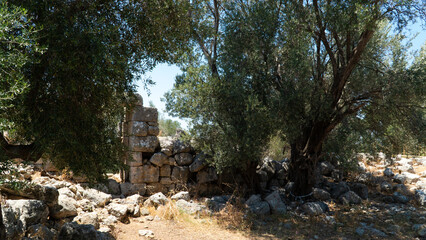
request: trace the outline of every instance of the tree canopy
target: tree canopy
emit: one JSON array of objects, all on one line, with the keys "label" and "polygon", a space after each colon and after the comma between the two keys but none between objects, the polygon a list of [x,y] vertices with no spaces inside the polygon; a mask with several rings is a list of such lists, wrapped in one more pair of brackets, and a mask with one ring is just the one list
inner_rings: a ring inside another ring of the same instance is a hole
[{"label": "tree canopy", "polygon": [[309,193],[316,182],[315,173],[317,162],[324,154],[324,144],[344,128],[357,127],[367,132],[357,136],[358,141],[381,135],[391,136],[390,131],[397,133],[396,129],[406,131],[410,121],[421,121],[424,127],[424,106],[425,100],[424,57],[419,53],[412,65],[408,63],[405,47],[401,43],[402,33],[391,35],[389,24],[401,31],[411,20],[425,17],[425,4],[420,1],[314,1],[241,1],[237,3],[224,1],[193,1],[191,7],[191,35],[195,50],[182,63],[183,75],[178,77],[174,89],[167,94],[168,110],[178,116],[193,118],[194,134],[203,149],[212,153],[214,164],[227,166],[233,163],[246,170],[249,165],[240,163],[254,162],[252,169],[260,160],[258,152],[265,146],[265,142],[275,129],[281,130],[291,148],[291,157],[289,181],[295,182],[295,194]]},{"label": "tree canopy", "polygon": [[[123,114],[123,106],[132,102],[135,82],[143,72],[152,69],[156,63],[173,60],[172,53],[179,51],[182,36],[177,28],[171,28],[175,12],[181,12],[163,5],[168,1],[81,1],[11,0],[2,5],[2,12],[13,6],[26,9],[27,15],[18,19],[21,29],[15,29],[14,33],[17,39],[23,39],[25,45],[26,55],[31,61],[15,66],[20,76],[13,76],[13,81],[20,81],[27,89],[8,102],[14,108],[3,108],[1,116],[1,137],[4,131],[14,132],[21,140],[13,143],[8,139],[2,140],[3,153],[10,157],[20,157],[26,160],[35,160],[43,155],[53,161],[60,169],[68,167],[77,174],[86,174],[90,179],[101,178],[106,171],[120,167],[122,154],[124,150],[116,131],[116,125]],[[39,29],[36,40],[27,40],[30,28],[27,29],[21,26],[33,26]],[[15,48],[4,52],[11,55],[19,47],[17,43]],[[44,52],[30,50],[43,45]],[[2,86],[2,94],[9,91],[7,84]],[[2,32],[9,31],[6,25]],[[8,64],[13,63],[8,55]],[[6,48],[7,44],[2,42],[2,46]]]}]

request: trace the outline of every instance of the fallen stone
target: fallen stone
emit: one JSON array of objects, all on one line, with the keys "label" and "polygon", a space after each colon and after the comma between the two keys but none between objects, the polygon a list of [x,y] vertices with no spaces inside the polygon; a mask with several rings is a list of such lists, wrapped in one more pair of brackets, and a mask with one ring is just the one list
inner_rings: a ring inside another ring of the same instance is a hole
[{"label": "fallen stone", "polygon": [[368,199],[368,188],[365,184],[359,183],[353,183],[352,185],[351,183],[350,189],[363,199],[365,200]]},{"label": "fallen stone", "polygon": [[198,172],[204,168],[207,164],[205,160],[205,155],[204,153],[200,153],[196,155],[193,162],[189,167],[190,172]]},{"label": "fallen stone", "polygon": [[26,237],[28,237],[23,239],[45,240],[54,240],[55,238],[55,233],[53,232],[47,227],[41,224],[38,224],[30,226],[26,232]]},{"label": "fallen stone", "polygon": [[189,201],[190,197],[189,192],[183,191],[180,192],[176,194],[171,197],[172,200],[178,200],[182,199],[188,201]]},{"label": "fallen stone", "polygon": [[144,202],[144,206],[149,207],[147,206],[151,206],[158,207],[160,205],[164,205],[169,201],[165,195],[163,193],[159,192],[151,196]]},{"label": "fallen stone", "polygon": [[325,201],[330,199],[331,197],[330,193],[322,189],[318,188],[314,188],[313,191],[313,197],[317,199],[318,200]]},{"label": "fallen stone", "polygon": [[322,202],[308,202],[304,204],[303,204],[301,208],[305,213],[306,214],[312,216],[316,216],[325,213],[327,210],[328,212],[328,205]]},{"label": "fallen stone", "polygon": [[269,204],[270,208],[272,211],[272,213],[281,214],[285,214],[287,210],[285,203],[282,200],[278,192],[279,191],[274,191],[274,192],[268,195],[265,199],[265,201]]},{"label": "fallen stone", "polygon": [[320,173],[323,175],[330,175],[333,170],[334,170],[334,167],[330,162],[326,161],[325,161],[320,163]]},{"label": "fallen stone", "polygon": [[76,200],[65,195],[60,195],[58,199],[58,204],[53,207],[50,208],[50,216],[53,218],[57,219],[61,219],[63,218],[77,216],[77,209],[76,207],[78,204]]},{"label": "fallen stone", "polygon": [[154,233],[150,230],[139,230],[138,232],[139,236],[150,238],[153,238],[154,237]]},{"label": "fallen stone", "polygon": [[191,202],[189,202],[183,199],[181,199],[176,202],[176,206],[183,211],[188,213],[191,214],[201,213],[201,212],[205,211],[206,207],[203,205],[197,203]]},{"label": "fallen stone", "polygon": [[111,199],[113,197],[109,194],[107,194],[97,190],[93,189],[87,189],[83,191],[83,198],[85,198],[95,203],[99,207],[105,206]]},{"label": "fallen stone", "polygon": [[418,204],[422,206],[426,206],[426,190],[416,190],[415,193],[415,199]]},{"label": "fallen stone", "polygon": [[362,200],[356,193],[352,191],[349,191],[339,197],[339,201],[344,204],[349,204],[347,205],[355,204],[359,204],[363,201]]},{"label": "fallen stone", "polygon": [[70,222],[64,224],[61,229],[58,236],[58,240],[81,240],[90,239],[97,240],[97,234],[96,230],[93,225],[80,225],[75,222]]},{"label": "fallen stone", "polygon": [[128,206],[123,204],[112,203],[108,205],[106,207],[109,213],[114,216],[117,217],[118,220],[121,221],[125,220],[126,216],[127,218]]},{"label": "fallen stone", "polygon": [[211,182],[218,180],[218,176],[215,169],[213,167],[209,167],[202,170],[197,173],[197,182],[200,184],[204,183]]},{"label": "fallen stone", "polygon": [[391,170],[393,169],[387,168],[386,168],[383,173],[385,177],[386,176],[389,177],[393,177],[394,175],[393,171]]},{"label": "fallen stone", "polygon": [[87,212],[83,212],[81,213],[73,219],[73,221],[78,223],[79,224],[87,224],[92,225],[96,228],[94,229],[98,229],[100,225],[99,224],[98,214],[96,212],[92,212],[86,213]]},{"label": "fallen stone", "polygon": [[404,204],[410,201],[410,198],[398,192],[396,192],[391,196],[393,197],[395,202]]},{"label": "fallen stone", "polygon": [[331,186],[330,193],[332,197],[332,198],[336,199],[340,197],[343,194],[349,191],[350,191],[350,189],[346,182],[338,182],[340,183],[335,183]]}]

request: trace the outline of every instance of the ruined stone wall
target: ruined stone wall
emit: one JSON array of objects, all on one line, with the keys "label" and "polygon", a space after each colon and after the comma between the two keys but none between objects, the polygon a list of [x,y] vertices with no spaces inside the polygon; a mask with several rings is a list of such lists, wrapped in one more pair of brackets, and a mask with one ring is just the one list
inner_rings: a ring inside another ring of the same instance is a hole
[{"label": "ruined stone wall", "polygon": [[215,170],[207,167],[202,154],[196,155],[193,149],[190,145],[183,142],[176,137],[158,137],[159,133],[158,122],[158,112],[156,108],[144,107],[142,99],[139,95],[139,99],[138,104],[130,111],[126,115],[125,119],[122,125],[123,142],[128,146],[129,152],[125,162],[130,168],[122,175],[122,179],[131,184],[128,188],[132,189],[131,192],[145,192],[148,194],[159,192],[168,192],[174,190],[187,189],[189,185],[201,184],[216,181],[217,175]]}]

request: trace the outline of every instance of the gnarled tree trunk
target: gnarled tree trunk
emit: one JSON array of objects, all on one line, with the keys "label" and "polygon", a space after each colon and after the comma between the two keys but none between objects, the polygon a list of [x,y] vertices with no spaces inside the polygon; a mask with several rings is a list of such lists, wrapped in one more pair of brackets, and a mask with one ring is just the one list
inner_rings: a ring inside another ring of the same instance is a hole
[{"label": "gnarled tree trunk", "polygon": [[297,196],[305,195],[311,193],[313,188],[316,183],[317,176],[316,175],[316,167],[321,154],[323,144],[326,137],[332,128],[329,122],[325,121],[314,123],[307,127],[300,138],[295,140],[291,145],[291,160],[289,166],[289,178],[288,180],[295,183],[293,191],[293,194]]}]

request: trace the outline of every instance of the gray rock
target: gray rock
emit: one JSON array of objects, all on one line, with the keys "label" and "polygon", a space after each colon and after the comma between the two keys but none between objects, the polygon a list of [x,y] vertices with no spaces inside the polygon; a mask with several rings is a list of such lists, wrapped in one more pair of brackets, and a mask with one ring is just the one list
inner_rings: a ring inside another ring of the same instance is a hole
[{"label": "gray rock", "polygon": [[281,214],[285,214],[287,210],[286,207],[285,203],[282,200],[280,196],[278,191],[274,191],[274,192],[268,195],[265,199],[268,204],[269,204],[270,208],[272,211],[272,213]]},{"label": "gray rock", "polygon": [[200,153],[196,155],[193,162],[189,167],[190,172],[198,172],[204,168],[207,164],[205,160],[205,155],[204,153]]},{"label": "gray rock", "polygon": [[66,196],[73,199],[75,198],[75,193],[70,190],[71,189],[64,187],[66,188],[62,188],[58,190],[59,194],[63,196]]},{"label": "gray rock", "polygon": [[34,240],[54,240],[55,238],[55,233],[45,226],[41,224],[37,224],[29,227],[26,233],[27,238]]},{"label": "gray rock", "polygon": [[74,222],[70,222],[64,224],[61,229],[58,236],[58,240],[86,240],[90,239],[97,240],[97,233],[93,225],[80,225]]},{"label": "gray rock", "polygon": [[113,197],[109,194],[107,194],[97,190],[93,189],[85,189],[83,192],[83,198],[85,198],[95,203],[99,207],[105,206],[111,199]]},{"label": "gray rock", "polygon": [[318,200],[325,201],[330,199],[331,197],[330,193],[322,189],[318,188],[314,188],[313,191],[313,197]]},{"label": "gray rock", "polygon": [[60,219],[68,217],[77,216],[77,210],[76,206],[78,205],[76,200],[65,195],[60,195],[58,199],[58,204],[53,207],[50,208],[50,215],[51,217],[56,219]]},{"label": "gray rock", "polygon": [[359,183],[353,183],[350,188],[354,192],[363,199],[365,200],[368,199],[368,188],[365,184]]},{"label": "gray rock", "polygon": [[320,168],[320,173],[323,175],[330,175],[335,168],[334,167],[330,162],[326,161],[322,162],[321,162],[319,166]]},{"label": "gray rock", "polygon": [[189,201],[190,197],[189,192],[185,191],[182,191],[176,194],[171,197],[172,200],[178,200],[182,199],[188,201]]},{"label": "gray rock", "polygon": [[123,221],[127,216],[128,210],[128,206],[123,204],[113,203],[110,204],[106,206],[108,207],[106,207],[109,213],[114,216],[117,217],[118,220]]},{"label": "gray rock", "polygon": [[249,199],[244,203],[247,205],[251,205],[261,202],[262,200],[260,195],[251,195]]},{"label": "gray rock", "polygon": [[187,166],[175,166],[172,171],[171,178],[172,181],[180,183],[184,183],[184,184],[188,181],[189,175],[189,167]]},{"label": "gray rock", "polygon": [[153,231],[149,230],[139,230],[138,232],[139,236],[150,238],[153,238],[154,236],[154,235]]},{"label": "gray rock", "polygon": [[415,192],[415,196],[414,196],[416,201],[419,205],[424,206],[426,205],[426,190],[416,190]]},{"label": "gray rock", "polygon": [[350,189],[346,182],[341,182],[337,183],[334,183],[331,187],[330,191],[332,198],[336,199],[346,192],[350,191]]},{"label": "gray rock", "polygon": [[394,174],[391,168],[386,168],[383,173],[385,177],[386,176],[389,177],[393,177],[394,175]]},{"label": "gray rock", "polygon": [[112,179],[108,179],[107,183],[108,185],[108,192],[111,194],[116,195],[120,195],[121,193],[120,189],[120,185],[116,180]]},{"label": "gray rock", "polygon": [[392,195],[394,200],[394,201],[398,203],[402,203],[404,204],[409,202],[410,200],[410,198],[398,192],[396,192]]},{"label": "gray rock", "polygon": [[380,183],[379,188],[381,192],[387,193],[391,193],[393,190],[393,188],[391,184],[385,181],[381,182],[383,183]]},{"label": "gray rock", "polygon": [[362,201],[362,199],[354,192],[353,191],[349,191],[339,197],[339,201],[344,204],[360,204]]},{"label": "gray rock", "polygon": [[270,214],[270,208],[269,204],[265,201],[261,201],[254,204],[248,206],[250,211],[255,214],[258,215],[265,215]]},{"label": "gray rock", "polygon": [[413,166],[409,165],[402,165],[404,166],[399,166],[398,169],[399,170],[402,172],[416,173],[415,172]]},{"label": "gray rock", "polygon": [[218,176],[215,169],[211,167],[210,167],[202,170],[197,173],[197,182],[200,184],[204,183],[211,182],[218,180]]},{"label": "gray rock", "polygon": [[268,173],[266,171],[258,170],[256,172],[257,176],[258,174],[259,181],[263,182],[267,182],[269,180]]},{"label": "gray rock", "polygon": [[181,199],[176,202],[176,206],[180,209],[187,213],[192,214],[200,213],[204,211],[205,211],[206,207],[203,205],[191,202],[189,202],[183,199]]},{"label": "gray rock", "polygon": [[87,212],[83,212],[81,213],[73,219],[73,221],[78,223],[79,224],[88,224],[92,225],[97,229],[98,229],[100,225],[99,224],[98,214],[96,212],[92,212],[86,213]]},{"label": "gray rock", "polygon": [[190,152],[192,150],[190,144],[180,140],[177,140],[173,142],[173,154],[186,153]]},{"label": "gray rock", "polygon": [[164,205],[169,201],[165,195],[163,193],[159,192],[149,197],[144,203],[145,207],[152,206],[156,207],[160,205]]},{"label": "gray rock", "polygon": [[37,224],[46,222],[49,212],[48,208],[46,204],[39,200],[6,200],[5,204],[2,204],[3,223],[5,227],[6,231],[6,235],[8,239],[19,239],[24,235],[25,231],[29,226]]},{"label": "gray rock", "polygon": [[168,162],[168,156],[163,153],[156,153],[151,157],[150,162],[155,165],[160,167],[164,164],[167,164]]},{"label": "gray rock", "polygon": [[304,204],[303,204],[301,208],[306,214],[312,216],[316,216],[322,214],[327,211],[328,211],[328,205],[322,202],[309,202]]},{"label": "gray rock", "polygon": [[178,153],[180,154],[176,154],[175,157],[176,163],[180,166],[186,166],[190,165],[193,161],[193,159],[192,154],[188,153]]}]

